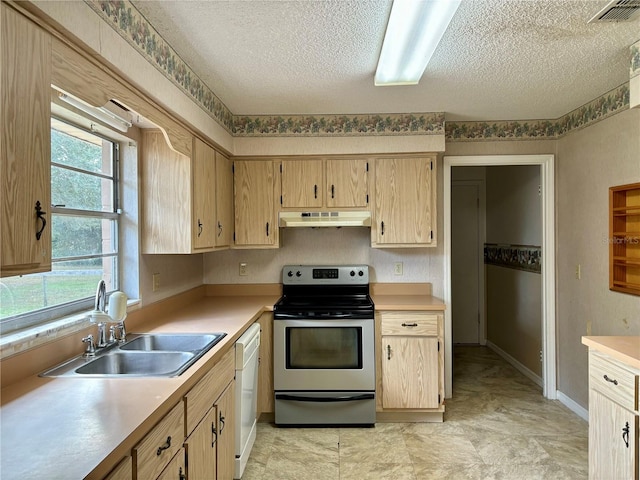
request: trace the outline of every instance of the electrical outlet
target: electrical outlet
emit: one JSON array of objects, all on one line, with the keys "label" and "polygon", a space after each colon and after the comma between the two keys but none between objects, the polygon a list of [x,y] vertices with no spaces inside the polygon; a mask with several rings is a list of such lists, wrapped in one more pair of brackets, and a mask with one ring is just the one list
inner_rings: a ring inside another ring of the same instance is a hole
[{"label": "electrical outlet", "polygon": [[247,267],[247,263],[240,263],[239,266],[239,275],[242,276],[247,276],[248,274]]},{"label": "electrical outlet", "polygon": [[154,273],[152,276],[152,291],[154,292],[160,289],[160,273]]},{"label": "electrical outlet", "polygon": [[403,263],[401,262],[396,262],[395,265],[394,270],[394,274],[397,275],[403,275]]},{"label": "electrical outlet", "polygon": [[581,265],[579,264],[576,265],[575,275],[576,279],[580,280],[581,278]]}]

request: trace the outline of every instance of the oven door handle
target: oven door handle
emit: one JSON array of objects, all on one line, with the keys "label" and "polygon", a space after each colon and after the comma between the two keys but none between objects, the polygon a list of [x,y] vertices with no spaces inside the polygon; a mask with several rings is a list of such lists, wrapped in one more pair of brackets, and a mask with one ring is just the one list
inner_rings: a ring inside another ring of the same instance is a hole
[{"label": "oven door handle", "polygon": [[307,402],[325,403],[334,402],[355,401],[370,400],[375,398],[374,393],[366,393],[368,394],[351,395],[345,396],[323,397],[316,397],[302,396],[283,394],[276,394],[275,397],[278,400],[283,400]]}]

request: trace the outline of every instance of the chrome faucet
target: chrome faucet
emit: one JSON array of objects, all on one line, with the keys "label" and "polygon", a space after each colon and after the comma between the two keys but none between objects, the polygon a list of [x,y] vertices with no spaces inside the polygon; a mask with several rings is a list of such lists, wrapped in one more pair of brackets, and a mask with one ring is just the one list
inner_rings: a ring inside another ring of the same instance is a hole
[{"label": "chrome faucet", "polygon": [[99,312],[106,313],[106,285],[104,280],[100,280],[98,284],[97,290],[96,292],[94,310]]}]

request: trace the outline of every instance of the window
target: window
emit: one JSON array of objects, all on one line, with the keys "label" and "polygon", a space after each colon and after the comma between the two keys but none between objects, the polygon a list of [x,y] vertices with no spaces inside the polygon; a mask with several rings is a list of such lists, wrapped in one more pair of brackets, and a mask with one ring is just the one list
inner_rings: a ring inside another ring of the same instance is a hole
[{"label": "window", "polygon": [[0,279],[0,330],[4,333],[50,321],[55,318],[91,307],[99,280],[104,278],[109,292],[119,288],[118,261],[118,143],[92,132],[81,129],[56,119],[51,120],[51,193],[52,271],[48,272]]}]

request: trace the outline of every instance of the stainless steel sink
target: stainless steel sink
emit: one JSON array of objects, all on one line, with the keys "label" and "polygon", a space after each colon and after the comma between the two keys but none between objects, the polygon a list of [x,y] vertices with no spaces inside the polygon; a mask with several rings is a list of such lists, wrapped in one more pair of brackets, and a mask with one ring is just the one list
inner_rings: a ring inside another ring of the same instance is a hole
[{"label": "stainless steel sink", "polygon": [[96,352],[96,357],[86,358],[80,355],[39,375],[45,377],[111,377],[116,378],[140,376],[154,377],[170,377],[180,375],[222,339],[227,333],[211,333],[209,334],[131,334],[128,342],[122,345],[115,345]]},{"label": "stainless steel sink", "polygon": [[195,357],[194,353],[180,352],[142,352],[138,351],[132,352],[115,351],[98,357],[75,370],[75,373],[82,375],[120,375],[143,376],[176,376],[190,366]]},{"label": "stainless steel sink", "polygon": [[220,333],[213,334],[144,334],[128,342],[120,347],[120,350],[132,351],[156,351],[179,352],[196,352],[209,349],[226,334]]}]

